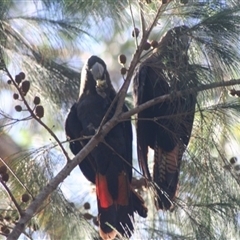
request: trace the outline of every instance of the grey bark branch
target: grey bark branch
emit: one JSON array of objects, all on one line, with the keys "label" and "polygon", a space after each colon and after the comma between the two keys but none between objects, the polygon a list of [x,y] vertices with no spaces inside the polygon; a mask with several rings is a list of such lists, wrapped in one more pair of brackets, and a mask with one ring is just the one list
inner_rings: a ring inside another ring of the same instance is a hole
[{"label": "grey bark branch", "polygon": [[185,94],[188,93],[193,93],[198,94],[196,93],[200,92],[221,87],[233,86],[236,85],[240,84],[240,79],[230,79],[232,80],[219,82],[203,85],[198,87],[192,88],[185,90],[181,91],[177,91],[173,93],[164,95],[148,101],[143,104],[139,105],[139,106],[132,109],[127,112],[121,114],[120,118],[121,120],[126,119],[134,115],[135,114],[140,112],[152,106],[170,99],[178,97],[180,97]]},{"label": "grey bark branch", "polygon": [[24,231],[26,223],[31,220],[33,216],[37,211],[44,201],[58,186],[70,173],[93,149],[103,138],[110,130],[113,126],[117,124],[117,119],[113,119],[107,123],[103,126],[102,131],[94,136],[88,143],[72,160],[73,161],[68,162],[62,170],[52,179],[49,182],[43,189],[36,197],[25,211],[13,230],[12,231],[9,235],[7,239],[10,240],[14,240],[19,238],[20,234]]}]

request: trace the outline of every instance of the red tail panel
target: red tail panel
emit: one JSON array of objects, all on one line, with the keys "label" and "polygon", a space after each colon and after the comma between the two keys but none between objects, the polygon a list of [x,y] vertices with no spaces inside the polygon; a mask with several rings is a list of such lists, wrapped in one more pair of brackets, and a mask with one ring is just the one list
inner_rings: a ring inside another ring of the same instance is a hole
[{"label": "red tail panel", "polygon": [[147,209],[144,205],[144,201],[132,190],[129,181],[129,176],[123,171],[117,176],[118,180],[117,191],[118,192],[117,196],[114,200],[108,188],[107,177],[99,173],[96,174],[96,193],[97,193],[99,217],[100,229],[99,228],[100,236],[104,239],[114,239],[118,233],[123,236],[129,238],[132,234],[134,230],[133,223],[133,212],[136,211],[142,216],[145,217],[147,216]]},{"label": "red tail panel", "polygon": [[106,176],[103,175],[99,173],[97,174],[96,175],[96,191],[98,203],[98,210],[99,214],[98,216],[100,228],[99,231],[101,237],[105,240],[110,240],[115,238],[117,234],[118,233],[114,230],[116,223],[116,209],[111,195],[108,189],[108,186]]},{"label": "red tail panel", "polygon": [[108,189],[107,183],[106,176],[102,175],[100,173],[96,175],[96,189],[97,197],[99,201],[100,206],[103,208],[107,208],[112,205],[113,205],[113,201],[112,197],[109,192]]}]

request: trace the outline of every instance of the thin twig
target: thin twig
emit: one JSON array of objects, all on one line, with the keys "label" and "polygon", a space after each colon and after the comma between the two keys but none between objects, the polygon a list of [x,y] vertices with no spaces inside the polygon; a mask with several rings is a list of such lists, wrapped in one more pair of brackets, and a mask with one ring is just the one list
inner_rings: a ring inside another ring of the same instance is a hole
[{"label": "thin twig", "polygon": [[106,141],[103,141],[103,142],[113,153],[114,151],[114,155],[115,154],[129,166],[136,172],[143,177],[144,177],[142,173],[139,171],[131,164],[123,157],[117,152],[116,151],[116,150],[109,145]]},{"label": "thin twig", "polygon": [[1,178],[0,176],[0,182],[3,186],[6,191],[14,204],[20,216],[24,215],[23,214],[23,212],[20,206],[13,195],[11,191],[6,184]]},{"label": "thin twig", "polygon": [[133,28],[135,43],[137,50],[138,48],[138,39],[137,41],[138,37],[136,33],[136,26],[133,14],[132,7],[130,1],[131,0],[128,0],[129,10],[130,8],[131,17]]},{"label": "thin twig", "polygon": [[[139,46],[136,50],[134,54],[129,68],[127,74],[127,76],[122,86],[111,104],[102,121],[101,122],[98,132],[100,131],[107,117],[115,102],[118,100],[118,101],[116,109],[114,116],[118,116],[122,112],[122,108],[124,103],[125,97],[131,81],[131,79],[134,73],[134,71],[138,63],[142,53],[144,49],[143,48],[144,45],[147,40],[152,29],[156,23],[160,14],[162,10],[162,5],[160,6],[158,10],[156,16],[153,21],[153,22],[150,27],[146,32],[147,33],[142,36],[141,42]],[[134,20],[133,23],[134,25]]]},{"label": "thin twig", "polygon": [[[155,25],[157,20],[160,13],[160,10],[158,10],[157,15],[153,22],[153,23],[149,29],[144,36],[142,36],[141,42],[139,46],[136,50],[133,56],[129,69],[128,68],[127,76],[122,86],[111,104],[102,121],[101,122],[98,132],[101,130],[104,123],[107,117],[115,102],[118,100],[117,106],[116,109],[114,116],[115,116],[119,115],[122,111],[122,109],[127,91],[129,87],[132,76],[141,56],[141,54],[143,51],[144,50],[143,47],[153,27],[153,25]],[[161,9],[162,9],[162,7],[158,8]]]},{"label": "thin twig", "polygon": [[143,38],[145,35],[146,27],[146,23],[143,12],[143,4],[140,0],[139,3],[139,7],[140,21],[142,34]]},{"label": "thin twig", "polygon": [[15,124],[19,122],[31,120],[32,118],[32,116],[25,117],[21,119],[16,119],[8,116],[4,114],[0,113],[1,117],[2,116],[9,121],[11,120],[12,122],[7,123],[0,126],[0,128],[1,128],[11,125]]},{"label": "thin twig", "polygon": [[103,139],[104,135],[108,133],[108,132],[113,126],[117,124],[117,120],[112,120],[109,125],[109,122],[104,125],[101,134],[96,134],[86,145],[72,160],[68,162],[60,172],[52,179],[49,182],[30,204],[26,210],[24,215],[21,217],[13,230],[8,236],[7,240],[14,240],[18,239],[20,235],[24,230],[26,223],[31,220],[31,219],[35,213],[36,213],[43,202],[58,186],[70,173],[88,154],[97,144],[99,142]]},{"label": "thin twig", "polygon": [[29,194],[33,199],[34,197],[30,191],[21,181],[16,175],[13,171],[2,158],[0,158],[0,162],[2,162],[7,168],[9,172],[10,170],[10,172],[19,183]]},{"label": "thin twig", "polygon": [[61,143],[57,137],[54,133],[41,119],[36,116],[26,100],[25,97],[17,84],[8,70],[6,66],[5,65],[5,69],[4,69],[8,76],[11,80],[13,84],[18,91],[24,103],[24,104],[31,115],[38,123],[44,127],[55,140],[58,144],[58,145],[62,151],[68,162],[70,159],[66,151],[63,147]]},{"label": "thin twig", "polygon": [[134,73],[136,67],[138,63],[145,44],[153,28],[156,24],[158,20],[159,16],[161,12],[166,6],[161,5],[158,9],[158,10],[154,19],[148,30],[146,30],[146,34],[143,36],[142,37],[139,47],[135,52],[132,59],[127,75],[126,79],[121,88],[119,92],[119,100],[117,106],[116,111],[114,116],[117,116],[121,114],[121,110],[123,105],[126,94],[130,84],[131,79]]},{"label": "thin twig", "polygon": [[147,39],[149,36],[153,28],[153,27],[157,25],[157,22],[159,18],[161,13],[165,10],[168,4],[161,4],[161,6],[159,7],[154,19],[152,23],[148,29],[147,28],[146,35],[145,34],[144,39]]}]

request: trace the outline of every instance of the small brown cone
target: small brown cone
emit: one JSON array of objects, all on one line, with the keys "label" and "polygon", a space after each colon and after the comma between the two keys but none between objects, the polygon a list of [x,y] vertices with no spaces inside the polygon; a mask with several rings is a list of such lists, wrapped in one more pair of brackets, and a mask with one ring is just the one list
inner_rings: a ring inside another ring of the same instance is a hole
[{"label": "small brown cone", "polygon": [[23,81],[25,78],[25,73],[24,72],[20,72],[19,75]]},{"label": "small brown cone", "polygon": [[41,101],[39,97],[37,96],[35,96],[34,101],[33,101],[35,105],[36,105],[40,104],[40,100]]},{"label": "small brown cone", "polygon": [[23,81],[21,86],[22,92],[24,96],[26,95],[30,88],[30,82],[26,80],[24,81]]},{"label": "small brown cone", "polygon": [[121,71],[120,69],[122,75],[125,75],[127,71],[127,70],[124,66],[122,69],[121,67]]},{"label": "small brown cone", "polygon": [[25,203],[29,201],[30,199],[30,198],[29,194],[26,193],[22,195],[22,202],[26,202]]},{"label": "small brown cone", "polygon": [[2,173],[2,179],[5,183],[6,182],[9,180],[9,174],[8,173],[4,173],[3,175]]},{"label": "small brown cone", "polygon": [[85,202],[83,206],[84,206],[84,209],[89,210],[90,208],[91,207],[89,202]]},{"label": "small brown cone", "polygon": [[0,174],[5,174],[7,171],[7,167],[4,165],[0,167]]},{"label": "small brown cone", "polygon": [[151,43],[151,47],[153,48],[157,48],[158,46],[158,42],[156,40],[152,40]]},{"label": "small brown cone", "polygon": [[15,94],[14,92],[13,97],[16,101],[19,97],[20,96],[16,93]]},{"label": "small brown cone", "polygon": [[132,32],[132,37],[135,37],[136,34],[136,37],[138,37],[140,32],[138,28],[134,28],[134,30]]},{"label": "small brown cone", "polygon": [[89,213],[86,213],[83,215],[86,220],[91,220],[93,217],[94,216]]},{"label": "small brown cone", "polygon": [[149,42],[147,42],[143,45],[143,49],[147,51],[148,50],[149,50],[151,46]]},{"label": "small brown cone", "polygon": [[37,107],[36,105],[35,113],[36,111],[36,116],[40,118],[42,118],[44,115],[44,109],[42,105],[38,105]]},{"label": "small brown cone", "polygon": [[17,105],[16,107],[15,105],[15,109],[17,112],[21,112],[22,111],[22,107],[20,105]]},{"label": "small brown cone", "polygon": [[93,222],[95,226],[99,226],[99,222],[97,217],[93,217]]},{"label": "small brown cone", "polygon": [[125,64],[127,59],[125,55],[123,54],[122,54],[118,56],[118,61],[119,63],[124,65]]},{"label": "small brown cone", "polygon": [[19,74],[15,76],[15,82],[18,84],[20,84],[22,80],[21,76]]}]

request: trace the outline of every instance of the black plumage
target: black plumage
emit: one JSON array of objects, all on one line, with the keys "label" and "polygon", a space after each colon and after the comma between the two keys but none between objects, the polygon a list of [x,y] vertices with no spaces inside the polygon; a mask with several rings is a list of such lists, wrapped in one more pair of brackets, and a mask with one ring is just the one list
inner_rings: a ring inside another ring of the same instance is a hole
[{"label": "black plumage", "polygon": [[[113,239],[117,233],[114,229],[123,235],[129,237],[133,231],[133,212],[136,211],[142,216],[146,218],[147,210],[144,206],[144,202],[132,189],[130,184],[132,179],[132,131],[130,119],[118,124],[105,136],[104,141],[99,143],[87,157],[79,164],[80,168],[87,179],[96,185],[97,200],[99,213],[98,215],[100,226],[100,234],[103,239]],[[66,119],[65,128],[66,134],[70,142],[70,150],[76,155],[84,146],[88,141],[87,137],[91,137],[95,134],[111,104],[117,93],[112,86],[105,62],[96,56],[92,56],[88,60],[81,73],[81,80],[80,95],[78,100],[72,107]],[[114,104],[105,119],[108,120],[112,117],[116,108],[116,104]],[[124,104],[123,111],[127,111],[127,108]]]},{"label": "black plumage", "polygon": [[[170,209],[173,205],[172,201],[176,198],[177,194],[181,161],[183,154],[190,139],[193,124],[196,99],[196,94],[187,93],[180,97],[176,97],[174,92],[188,89],[195,86],[197,80],[197,76],[191,64],[189,64],[187,52],[190,44],[190,38],[188,35],[188,27],[184,26],[180,26],[169,30],[161,40],[156,51],[140,65],[139,70],[134,79],[134,89],[136,104],[137,106],[147,101],[166,94],[172,94],[171,99],[153,106],[139,113],[136,126],[137,130],[137,136],[138,154],[139,162],[145,176],[155,182],[155,201],[157,209]],[[148,146],[154,150],[154,159],[153,176],[151,176],[148,166]]]}]

